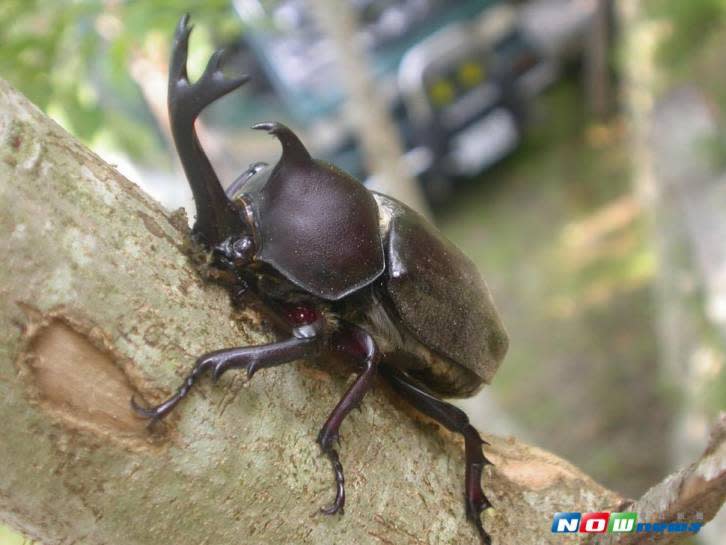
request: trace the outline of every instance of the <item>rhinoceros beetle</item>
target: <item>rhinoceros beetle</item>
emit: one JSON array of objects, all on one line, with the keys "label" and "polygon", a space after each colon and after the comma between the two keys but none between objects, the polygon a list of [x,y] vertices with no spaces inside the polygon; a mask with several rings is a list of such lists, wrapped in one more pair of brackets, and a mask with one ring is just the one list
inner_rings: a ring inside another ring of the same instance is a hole
[{"label": "rhinoceros beetle", "polygon": [[186,69],[190,28],[186,14],[176,28],[169,77],[168,106],[174,140],[193,194],[197,212],[192,234],[211,254],[212,266],[227,275],[235,298],[247,290],[258,294],[284,322],[289,332],[286,339],[266,345],[223,349],[201,355],[176,393],[159,405],[147,409],[132,400],[134,411],[154,422],[168,414],[187,394],[202,374],[209,371],[215,381],[230,369],[245,369],[249,378],[259,370],[330,352],[347,355],[358,376],[333,410],[317,436],[317,443],[333,464],[336,486],[335,502],[322,510],[327,514],[343,513],[345,499],[343,468],[335,445],[343,418],[360,403],[378,375],[417,410],[464,437],[465,446],[465,504],[467,517],[474,523],[483,543],[491,543],[479,516],[490,504],[481,487],[482,470],[489,462],[481,450],[484,443],[464,412],[439,397],[467,397],[491,380],[508,347],[508,340],[487,287],[473,263],[423,218],[398,200],[369,190],[346,173],[329,164],[313,159],[296,135],[281,123],[261,123],[252,127],[275,135],[282,147],[281,159],[267,177],[262,164],[255,164],[225,191],[198,141],[193,122],[206,106],[247,82],[247,77],[230,79],[221,72],[222,50],[215,52],[198,82],[190,83]]}]

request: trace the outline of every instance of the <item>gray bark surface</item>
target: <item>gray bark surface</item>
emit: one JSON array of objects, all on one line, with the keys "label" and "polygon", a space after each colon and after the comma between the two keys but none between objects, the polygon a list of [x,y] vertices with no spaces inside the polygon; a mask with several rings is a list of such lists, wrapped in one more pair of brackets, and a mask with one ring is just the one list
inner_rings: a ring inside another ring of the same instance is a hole
[{"label": "gray bark surface", "polygon": [[[270,341],[264,319],[252,311],[234,315],[225,292],[203,282],[184,251],[185,222],[169,214],[36,109],[21,95],[0,79],[0,248],[4,261],[0,271],[0,458],[0,520],[45,543],[161,544],[255,544],[268,543],[363,544],[478,543],[472,527],[465,521],[462,497],[463,447],[456,437],[411,414],[382,387],[372,392],[341,428],[341,455],[346,471],[348,501],[345,517],[324,517],[315,510],[333,499],[333,476],[328,461],[319,454],[314,436],[350,380],[344,368],[321,361],[300,362],[261,372],[250,382],[226,374],[215,389],[205,380],[160,430],[153,434],[128,409],[133,393],[150,402],[159,401],[176,387],[198,354],[217,348]],[[492,443],[485,451],[495,465],[485,471],[485,489],[495,507],[483,519],[496,544],[562,543],[562,538],[549,532],[554,511],[617,509],[623,500],[562,459],[511,438],[484,437]],[[725,459],[723,433],[708,458],[708,501],[724,499]]]}]

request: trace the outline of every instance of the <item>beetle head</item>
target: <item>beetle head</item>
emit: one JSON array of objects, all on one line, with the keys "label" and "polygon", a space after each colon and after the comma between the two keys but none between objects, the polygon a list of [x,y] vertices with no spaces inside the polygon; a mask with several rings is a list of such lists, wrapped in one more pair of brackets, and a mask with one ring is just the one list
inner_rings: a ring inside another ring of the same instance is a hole
[{"label": "beetle head", "polygon": [[212,248],[212,258],[215,265],[221,269],[233,272],[241,271],[253,261],[256,250],[253,237],[247,234],[229,237]]}]

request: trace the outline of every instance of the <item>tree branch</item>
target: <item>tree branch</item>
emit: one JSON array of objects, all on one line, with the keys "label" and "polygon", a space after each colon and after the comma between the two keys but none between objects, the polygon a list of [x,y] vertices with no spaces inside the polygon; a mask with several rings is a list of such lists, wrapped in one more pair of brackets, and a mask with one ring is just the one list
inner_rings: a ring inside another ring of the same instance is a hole
[{"label": "tree branch", "polygon": [[[624,510],[639,513],[639,520],[656,522],[709,521],[714,518],[723,505],[726,494],[726,413],[722,413],[712,429],[709,444],[700,459],[686,468],[672,474],[645,493],[643,497],[629,505]],[[649,534],[629,534],[618,541],[612,540],[605,543],[618,543],[618,545],[632,545],[649,543]],[[657,542],[662,544],[679,542],[683,535],[664,533]]]},{"label": "tree branch", "polygon": [[[378,388],[343,426],[341,455],[347,470],[348,510],[343,518],[327,518],[314,513],[333,496],[332,476],[314,441],[318,429],[344,389],[346,374],[325,362],[304,362],[259,373],[250,384],[226,376],[217,389],[206,383],[196,390],[162,431],[153,435],[129,411],[129,398],[136,393],[152,403],[172,391],[198,354],[215,348],[264,342],[270,338],[259,315],[251,311],[233,319],[225,292],[201,281],[182,249],[186,229],[139,190],[57,126],[0,79],[0,246],[4,262],[0,270],[0,419],[4,438],[0,443],[0,518],[46,544],[72,542],[121,544],[328,543],[477,543],[473,529],[465,522],[462,493],[464,467],[461,443],[425,421],[411,418],[384,388]],[[496,509],[488,511],[484,520],[496,543],[562,543],[550,530],[553,512],[616,509],[624,500],[558,457],[514,440],[489,437],[488,455],[495,464],[485,472],[485,488]],[[681,481],[676,493],[695,508],[700,503],[697,484],[708,481],[708,505],[719,505],[725,493],[723,433],[704,459]]]}]

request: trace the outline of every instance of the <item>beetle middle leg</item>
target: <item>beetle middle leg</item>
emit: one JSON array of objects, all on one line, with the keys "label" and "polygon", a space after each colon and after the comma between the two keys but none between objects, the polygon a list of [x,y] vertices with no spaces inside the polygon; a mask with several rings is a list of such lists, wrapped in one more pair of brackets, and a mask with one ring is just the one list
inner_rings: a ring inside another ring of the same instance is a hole
[{"label": "beetle middle leg", "polygon": [[474,524],[484,545],[491,545],[490,535],[484,530],[480,515],[483,511],[492,506],[481,488],[481,481],[483,468],[491,463],[484,455],[482,445],[487,443],[482,440],[476,429],[471,425],[467,416],[462,410],[438,398],[407,374],[384,361],[380,368],[381,373],[398,393],[419,411],[432,418],[448,429],[463,436],[465,444],[465,502],[467,518]]},{"label": "beetle middle leg", "polygon": [[372,388],[380,357],[380,353],[371,335],[361,328],[351,325],[345,325],[332,337],[332,350],[351,356],[361,364],[361,372],[338,403],[323,426],[318,435],[317,441],[321,449],[328,457],[332,463],[336,481],[336,498],[331,505],[322,509],[323,514],[344,513],[345,495],[343,468],[337,451],[332,445],[339,440],[339,428],[343,420],[351,410],[359,405],[365,395]]}]

